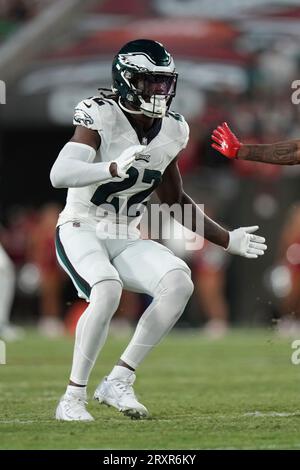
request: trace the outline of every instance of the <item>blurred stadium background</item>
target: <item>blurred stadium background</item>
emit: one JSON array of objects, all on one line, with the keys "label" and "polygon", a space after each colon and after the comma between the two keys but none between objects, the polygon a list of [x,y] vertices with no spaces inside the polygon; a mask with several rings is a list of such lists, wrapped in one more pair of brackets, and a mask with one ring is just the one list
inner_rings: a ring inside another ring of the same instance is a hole
[{"label": "blurred stadium background", "polygon": [[[96,94],[98,86],[109,86],[112,57],[124,43],[135,38],[150,38],[162,42],[174,56],[179,74],[178,93],[173,108],[186,116],[191,128],[190,142],[180,161],[185,187],[197,203],[204,203],[208,213],[229,227],[258,224],[268,241],[269,249],[263,259],[254,262],[226,256],[224,251],[212,245],[206,245],[202,251],[184,252],[181,242],[170,242],[171,249],[186,259],[192,269],[196,290],[177,328],[195,327],[213,337],[221,336],[228,328],[236,325],[273,327],[281,323],[282,333],[297,328],[300,317],[300,219],[299,190],[300,169],[226,160],[210,148],[210,134],[215,125],[227,120],[243,142],[266,143],[300,137],[300,107],[291,103],[292,82],[300,77],[300,0],[230,0],[213,2],[209,0],[84,0],[0,0],[0,79],[5,81],[7,89],[6,104],[0,105],[0,201],[1,243],[9,256],[15,273],[16,287],[10,319],[16,324],[37,326],[42,333],[55,336],[67,331],[72,332],[83,305],[76,297],[73,287],[56,265],[53,236],[57,215],[64,203],[66,191],[52,189],[49,179],[49,171],[60,149],[72,134],[72,116],[74,105],[83,98]],[[122,332],[135,323],[149,299],[125,292],[113,326],[117,332]]]}]

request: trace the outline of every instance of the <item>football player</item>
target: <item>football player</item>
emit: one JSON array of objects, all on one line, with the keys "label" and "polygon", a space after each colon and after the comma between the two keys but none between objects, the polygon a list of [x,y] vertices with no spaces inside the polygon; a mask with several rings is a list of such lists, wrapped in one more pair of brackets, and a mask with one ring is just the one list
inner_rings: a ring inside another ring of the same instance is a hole
[{"label": "football player", "polygon": [[295,140],[283,142],[279,142],[272,144],[242,144],[237,137],[231,130],[227,123],[225,122],[213,131],[212,138],[213,142],[212,147],[229,159],[238,158],[236,159],[283,165],[292,165],[300,163],[300,140]]},{"label": "football player", "polygon": [[0,287],[1,291],[0,314],[0,339],[7,341],[12,341],[17,340],[22,338],[21,330],[17,327],[12,325],[9,320],[11,309],[15,291],[15,272],[14,267],[12,262],[0,244]]},{"label": "football player", "polygon": [[[205,238],[232,253],[249,258],[256,258],[263,254],[266,247],[264,238],[253,234],[258,227],[244,227],[229,232],[207,217],[184,191],[177,164],[177,156],[188,142],[189,128],[182,116],[168,110],[176,92],[177,75],[172,57],[159,42],[143,39],[130,42],[123,46],[113,60],[112,71],[112,89],[109,94],[83,100],[76,107],[74,117],[75,133],[69,142],[64,146],[52,168],[50,178],[55,188],[69,188],[66,205],[58,220],[56,243],[58,260],[72,280],[80,296],[90,302],[77,324],[73,361],[69,384],[56,409],[56,420],[92,421],[92,417],[86,409],[86,388],[91,370],[106,339],[111,318],[118,307],[122,289],[149,294],[154,299],[140,319],[132,339],[109,375],[101,381],[94,394],[97,401],[114,407],[132,418],[148,417],[147,408],[137,400],[133,388],[136,369],[153,348],[165,337],[180,317],[193,291],[189,267],[165,247],[151,240],[141,240],[137,227],[142,215],[142,209],[152,192],[156,191],[162,203],[192,206],[193,230],[197,231],[196,222],[197,213],[203,219]],[[127,237],[115,236],[121,233]]]}]

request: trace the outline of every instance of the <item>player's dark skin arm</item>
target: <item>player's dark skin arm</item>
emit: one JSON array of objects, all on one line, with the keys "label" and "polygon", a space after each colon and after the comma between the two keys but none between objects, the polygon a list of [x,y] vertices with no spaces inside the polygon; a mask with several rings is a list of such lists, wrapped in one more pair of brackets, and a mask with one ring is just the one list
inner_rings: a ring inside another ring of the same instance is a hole
[{"label": "player's dark skin arm", "polygon": [[255,161],[259,162],[283,165],[291,165],[300,164],[300,140],[295,140],[293,141],[282,142],[271,144],[254,145],[248,144],[243,144],[238,151],[237,158],[242,160]]},{"label": "player's dark skin arm", "polygon": [[184,206],[188,204],[192,206],[192,230],[196,233],[196,215],[198,212],[198,216],[204,217],[204,235],[207,240],[220,246],[227,248],[229,241],[229,235],[228,231],[215,222],[203,213],[193,200],[184,192],[181,177],[176,160],[172,161],[164,172],[162,182],[156,191],[157,194],[161,202],[170,205],[177,203],[181,205],[183,212]]}]

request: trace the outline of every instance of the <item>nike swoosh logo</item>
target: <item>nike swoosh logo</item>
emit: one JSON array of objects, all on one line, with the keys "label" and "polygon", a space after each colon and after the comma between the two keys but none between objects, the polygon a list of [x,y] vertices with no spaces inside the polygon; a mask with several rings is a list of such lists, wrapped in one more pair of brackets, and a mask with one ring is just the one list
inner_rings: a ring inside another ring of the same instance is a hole
[{"label": "nike swoosh logo", "polygon": [[84,103],[87,108],[91,108],[91,103],[89,106],[85,101]]}]

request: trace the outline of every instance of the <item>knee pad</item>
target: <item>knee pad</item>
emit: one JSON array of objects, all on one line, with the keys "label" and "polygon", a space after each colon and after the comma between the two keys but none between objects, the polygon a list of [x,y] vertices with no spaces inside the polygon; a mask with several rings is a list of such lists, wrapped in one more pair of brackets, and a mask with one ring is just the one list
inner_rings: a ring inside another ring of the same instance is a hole
[{"label": "knee pad", "polygon": [[90,305],[103,313],[104,309],[109,315],[110,311],[112,316],[117,309],[119,304],[122,292],[122,286],[120,282],[116,280],[106,280],[98,283],[93,286],[91,290],[90,299]]},{"label": "knee pad", "polygon": [[157,295],[167,296],[180,304],[186,304],[193,292],[194,288],[193,282],[188,274],[184,270],[180,269],[176,269],[169,272],[164,276],[159,285],[157,291]]}]

